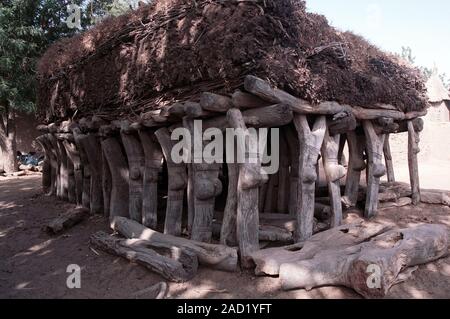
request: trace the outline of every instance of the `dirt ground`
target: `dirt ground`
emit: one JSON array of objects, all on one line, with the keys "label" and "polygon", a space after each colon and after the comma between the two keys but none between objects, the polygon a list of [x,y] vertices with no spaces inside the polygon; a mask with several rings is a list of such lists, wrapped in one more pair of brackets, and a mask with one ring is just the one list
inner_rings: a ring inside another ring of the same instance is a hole
[{"label": "dirt ground", "polygon": [[[136,293],[162,281],[162,278],[137,265],[131,264],[123,259],[91,250],[88,244],[90,235],[99,230],[109,230],[105,219],[96,215],[62,235],[53,238],[42,231],[42,227],[48,222],[67,209],[70,205],[42,195],[40,188],[40,176],[28,176],[13,179],[0,179],[0,298],[135,298]],[[326,287],[310,291],[300,290],[285,292],[281,291],[278,278],[256,277],[249,272],[227,273],[201,268],[196,278],[185,284],[169,284],[168,298],[347,298],[360,298],[352,290],[338,287]],[[421,266],[412,279],[392,288],[388,298],[450,298],[450,257],[427,265]],[[381,211],[376,220],[381,223],[393,226],[405,227],[425,223],[438,223],[450,226],[450,207],[421,205],[417,207],[408,207]],[[81,289],[68,289],[66,285],[67,276],[66,269],[69,264],[78,264],[81,268]]]}]

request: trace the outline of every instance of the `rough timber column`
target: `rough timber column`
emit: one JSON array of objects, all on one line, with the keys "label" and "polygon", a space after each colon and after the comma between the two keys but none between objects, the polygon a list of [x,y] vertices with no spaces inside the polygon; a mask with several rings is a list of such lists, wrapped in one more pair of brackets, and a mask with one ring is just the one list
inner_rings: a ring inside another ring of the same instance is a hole
[{"label": "rough timber column", "polygon": [[366,164],[364,160],[365,142],[365,138],[363,134],[359,134],[355,131],[348,131],[347,134],[347,139],[349,150],[349,163],[347,173],[346,186],[345,191],[345,195],[343,199],[344,204],[348,207],[355,207],[357,203],[358,198],[358,194],[361,176],[362,171],[366,168]]},{"label": "rough timber column", "polygon": [[368,162],[368,175],[367,188],[365,212],[365,217],[370,218],[376,215],[378,208],[378,201],[380,178],[386,174],[386,169],[382,162],[383,160],[383,151],[385,136],[384,134],[377,135],[372,122],[367,120],[363,122],[366,139]]},{"label": "rough timber column", "polygon": [[154,132],[161,146],[167,164],[168,174],[168,193],[164,232],[166,234],[177,236],[181,236],[183,206],[184,192],[187,185],[187,181],[186,164],[178,164],[174,163],[171,154],[172,149],[175,144],[175,142],[171,140],[171,134],[167,128],[162,128]]},{"label": "rough timber column", "polygon": [[82,140],[85,136],[78,127],[72,128],[72,131],[74,136],[75,144],[79,152],[80,159],[83,170],[83,175],[82,198],[82,206],[90,210],[91,178],[91,169],[86,152],[83,146]]},{"label": "rough timber column", "polygon": [[300,155],[299,150],[299,142],[297,133],[294,127],[291,126],[287,127],[285,132],[289,150],[291,166],[290,175],[289,179],[290,181],[289,207],[289,214],[292,216],[296,216],[297,212],[297,196],[299,181],[299,159]]},{"label": "rough timber column", "polygon": [[128,160],[129,172],[129,210],[130,218],[140,223],[142,222],[142,211],[143,189],[143,180],[145,160],[144,157],[144,151],[137,132],[135,130],[131,130],[128,122],[121,122],[121,136],[122,140]]},{"label": "rough timber column", "polygon": [[238,186],[239,170],[239,166],[236,161],[236,146],[235,148],[235,154],[233,163],[227,163],[228,173],[228,189],[226,203],[221,230],[220,239],[221,244],[231,247],[238,246],[237,231],[237,200],[238,196],[237,191]]},{"label": "rough timber column", "polygon": [[410,179],[412,191],[412,200],[414,205],[418,205],[421,199],[419,178],[418,163],[417,155],[420,151],[419,145],[420,139],[419,135],[419,131],[416,131],[412,120],[407,122],[408,130],[408,160]]},{"label": "rough timber column", "polygon": [[68,202],[76,204],[76,190],[74,164],[68,150],[66,145],[67,143],[67,138],[68,138],[67,134],[58,134],[57,136],[60,146],[66,155],[67,180],[67,188]]},{"label": "rough timber column", "polygon": [[66,139],[63,142],[67,152],[68,157],[73,164],[74,173],[75,193],[75,201],[78,207],[82,205],[83,183],[83,169],[81,164],[80,153],[76,146],[74,139],[72,134],[68,134]]},{"label": "rough timber column", "polygon": [[315,200],[315,185],[317,178],[317,173],[316,169],[321,146],[323,142],[326,130],[326,116],[318,116],[311,131],[306,115],[295,114],[294,117],[294,123],[297,129],[299,144],[299,182],[297,196],[297,228],[294,239],[298,242],[309,239],[313,233],[313,224]]},{"label": "rough timber column", "polygon": [[[222,186],[221,182],[218,178],[221,164],[213,163],[213,159],[203,158],[203,147],[197,152],[194,146],[193,161],[194,185],[194,217],[192,227],[191,239],[196,241],[210,243],[212,238],[212,224],[215,208],[215,197],[219,195],[222,191]],[[198,136],[202,137],[203,135],[200,126],[198,127],[199,131],[194,133],[196,126],[192,127],[189,127],[192,137]],[[199,142],[203,146],[203,139],[197,142],[194,138],[192,146]]]},{"label": "rough timber column", "polygon": [[143,180],[143,203],[142,222],[144,226],[154,229],[156,229],[157,223],[158,181],[158,173],[162,170],[163,160],[164,157],[160,146],[156,139],[154,132],[146,130],[140,129],[139,132],[140,139],[142,144],[145,156],[145,164]]},{"label": "rough timber column", "polygon": [[99,137],[96,133],[91,133],[87,135],[87,139],[83,140],[84,145],[91,169],[91,212],[95,214],[103,214],[103,201],[102,178],[102,150]]},{"label": "rough timber column", "polygon": [[385,141],[383,150],[385,158],[385,163],[386,165],[388,182],[394,182],[396,181],[395,176],[393,164],[393,160],[390,145],[390,136],[388,133],[385,138]]},{"label": "rough timber column", "polygon": [[[260,160],[258,154],[251,154],[250,152],[254,147],[253,143],[258,143],[251,138],[246,138],[244,142],[238,137],[239,149],[246,152],[245,163],[239,165],[238,193],[237,212],[237,235],[239,243],[242,267],[250,269],[253,265],[251,254],[259,250],[259,216],[258,199],[259,187],[268,180],[262,173]],[[241,130],[249,134],[241,112],[237,109],[230,109],[227,114],[228,121],[231,127]],[[256,159],[256,163],[252,163],[251,159]]]},{"label": "rough timber column", "polygon": [[325,134],[322,150],[323,163],[329,190],[331,211],[332,212],[331,227],[333,228],[341,225],[342,221],[342,206],[340,186],[340,180],[345,176],[346,172],[345,168],[339,164],[338,153],[339,153],[340,135],[330,136],[328,129]]},{"label": "rough timber column", "polygon": [[286,132],[285,134],[285,129],[280,129],[280,148],[279,146],[280,153],[280,166],[278,186],[278,194],[277,209],[278,213],[288,213],[289,209],[289,190],[290,186],[289,173],[289,167],[290,163]]},{"label": "rough timber column", "polygon": [[111,221],[115,217],[124,217],[129,218],[129,190],[128,165],[126,157],[122,149],[119,133],[114,130],[111,126],[101,126],[100,133],[102,137],[101,147],[110,172],[111,172],[111,191],[109,207],[109,216]]}]

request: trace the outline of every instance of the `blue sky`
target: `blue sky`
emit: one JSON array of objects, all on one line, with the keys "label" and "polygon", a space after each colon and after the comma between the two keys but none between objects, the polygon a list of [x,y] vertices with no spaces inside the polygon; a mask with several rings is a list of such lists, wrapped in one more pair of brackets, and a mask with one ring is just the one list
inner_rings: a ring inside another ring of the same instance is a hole
[{"label": "blue sky", "polygon": [[416,64],[431,67],[436,64],[440,72],[450,76],[450,1],[445,0],[335,0],[307,0],[308,11],[324,14],[332,25],[342,30],[349,30],[361,35],[382,49],[393,52],[401,52],[401,46],[410,46],[416,58]]}]

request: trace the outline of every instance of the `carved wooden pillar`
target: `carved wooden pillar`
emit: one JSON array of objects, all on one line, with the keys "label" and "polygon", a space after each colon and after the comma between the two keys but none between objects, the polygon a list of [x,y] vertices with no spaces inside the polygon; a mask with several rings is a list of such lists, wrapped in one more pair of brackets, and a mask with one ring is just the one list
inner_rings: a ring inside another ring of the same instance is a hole
[{"label": "carved wooden pillar", "polygon": [[176,142],[171,140],[171,134],[167,128],[162,128],[154,132],[161,146],[167,164],[168,174],[168,190],[167,207],[166,211],[164,233],[176,236],[180,236],[181,235],[184,192],[187,185],[187,179],[186,166],[184,163],[178,164],[173,161],[171,154],[172,149]]},{"label": "carved wooden pillar", "polygon": [[389,182],[394,182],[396,181],[395,176],[393,164],[393,160],[390,145],[390,136],[391,135],[387,134],[385,140],[384,147],[383,152],[384,150],[385,161],[387,172],[388,183]]},{"label": "carved wooden pillar", "polygon": [[326,130],[326,120],[325,116],[320,116],[316,118],[312,131],[310,127],[306,115],[294,115],[294,123],[298,132],[299,148],[299,182],[297,196],[297,227],[294,239],[298,242],[306,240],[312,236],[313,232],[314,207],[315,203],[315,185],[317,178],[317,172],[316,170],[318,159]]},{"label": "carved wooden pillar", "polygon": [[386,169],[382,162],[383,162],[383,151],[385,136],[384,134],[377,135],[372,122],[370,121],[363,121],[363,125],[365,133],[366,139],[368,162],[368,168],[367,172],[368,176],[365,212],[365,217],[370,218],[376,215],[378,208],[378,201],[380,178],[386,174]]},{"label": "carved wooden pillar", "polygon": [[332,214],[331,227],[333,228],[341,225],[342,221],[342,206],[340,186],[340,180],[345,176],[346,172],[345,168],[339,164],[339,159],[338,159],[340,135],[330,136],[328,130],[325,134],[322,151],[323,164],[326,176],[330,198],[330,205]]},{"label": "carved wooden pillar", "polygon": [[418,162],[417,154],[420,152],[419,144],[420,140],[419,131],[416,131],[412,120],[407,122],[408,128],[408,161],[410,178],[412,193],[412,199],[413,205],[418,205],[421,201],[419,177]]},{"label": "carved wooden pillar", "polygon": [[72,134],[68,134],[66,140],[65,138],[63,142],[68,156],[73,165],[73,170],[75,190],[75,202],[78,206],[82,206],[83,182],[83,170],[80,157],[80,153],[76,146],[74,138]]},{"label": "carved wooden pillar", "polygon": [[109,128],[105,126],[101,130],[103,138],[101,145],[102,150],[111,174],[111,191],[109,207],[109,216],[111,221],[117,216],[129,218],[129,173],[127,160],[121,145],[121,140],[117,133],[109,131]]},{"label": "carved wooden pillar", "polygon": [[158,193],[158,173],[162,170],[163,160],[164,157],[160,146],[153,131],[139,130],[139,134],[145,156],[145,164],[143,182],[143,217],[142,222],[144,226],[154,229],[157,227]]},{"label": "carved wooden pillar", "polygon": [[137,132],[132,129],[131,131],[127,122],[121,122],[121,136],[122,140],[128,160],[129,172],[129,210],[130,218],[142,224],[142,209],[143,197],[143,179],[145,162],[144,155],[144,151]]},{"label": "carved wooden pillar", "polygon": [[91,169],[85,149],[81,141],[85,136],[79,128],[74,128],[73,133],[76,146],[79,152],[80,159],[83,170],[83,175],[82,198],[82,206],[90,210],[91,184]]},{"label": "carved wooden pillar", "polygon": [[[237,192],[238,192],[237,205],[237,234],[241,257],[241,263],[244,268],[251,268],[253,265],[251,254],[259,250],[259,220],[258,197],[259,187],[268,180],[262,173],[259,154],[250,153],[254,148],[255,143],[254,138],[251,137],[244,140],[238,138],[238,149],[246,152],[245,163],[239,164],[239,174]],[[249,134],[241,112],[237,109],[232,109],[228,111],[227,116],[230,126],[236,129],[240,129],[247,134]]]},{"label": "carved wooden pillar", "polygon": [[291,125],[287,127],[285,132],[289,150],[291,166],[290,174],[289,178],[290,182],[289,207],[289,214],[292,216],[296,216],[297,212],[297,202],[299,179],[299,159],[300,155],[299,150],[299,142],[297,133],[294,127]]},{"label": "carved wooden pillar", "polygon": [[347,139],[349,150],[349,162],[346,182],[345,195],[343,199],[344,204],[348,207],[355,207],[357,203],[358,198],[358,194],[361,176],[362,171],[366,168],[366,164],[364,160],[365,140],[364,135],[359,134],[355,131],[347,132]]}]

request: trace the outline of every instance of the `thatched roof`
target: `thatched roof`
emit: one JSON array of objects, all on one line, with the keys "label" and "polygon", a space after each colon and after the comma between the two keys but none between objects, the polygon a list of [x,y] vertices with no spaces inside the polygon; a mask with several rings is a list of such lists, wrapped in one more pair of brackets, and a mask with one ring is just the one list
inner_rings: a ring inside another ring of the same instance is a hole
[{"label": "thatched roof", "polygon": [[440,103],[443,101],[450,101],[450,95],[448,89],[446,89],[442,81],[437,72],[433,72],[433,73],[430,78],[427,82],[426,84],[428,99],[429,97],[429,102],[434,103]]},{"label": "thatched roof", "polygon": [[360,37],[348,32],[339,32],[329,25],[325,17],[307,12],[305,2],[298,0],[257,0],[253,1],[221,0],[159,0],[127,15],[106,20],[94,28],[78,36],[58,42],[50,48],[40,61],[38,107],[41,120],[49,121],[70,116],[77,112],[78,116],[97,114],[106,115],[112,118],[136,116],[141,113],[178,100],[189,99],[195,100],[202,90],[225,94],[242,87],[244,77],[250,74],[266,79],[286,91],[313,104],[326,100],[365,107],[372,107],[378,103],[394,105],[400,111],[417,111],[426,108],[425,87],[419,72],[403,64],[395,57],[381,51]]}]

